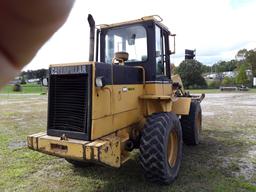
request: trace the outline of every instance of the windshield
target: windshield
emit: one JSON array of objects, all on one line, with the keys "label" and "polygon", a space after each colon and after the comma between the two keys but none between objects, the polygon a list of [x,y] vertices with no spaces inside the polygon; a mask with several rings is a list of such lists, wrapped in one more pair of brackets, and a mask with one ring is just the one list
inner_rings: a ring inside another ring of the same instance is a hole
[{"label": "windshield", "polygon": [[128,61],[125,62],[137,62],[146,61],[147,59],[147,40],[146,31],[144,27],[142,26],[130,26],[124,28],[112,29],[108,31],[105,37],[105,62],[108,63],[112,63],[112,60],[115,52],[127,52],[129,55]]}]

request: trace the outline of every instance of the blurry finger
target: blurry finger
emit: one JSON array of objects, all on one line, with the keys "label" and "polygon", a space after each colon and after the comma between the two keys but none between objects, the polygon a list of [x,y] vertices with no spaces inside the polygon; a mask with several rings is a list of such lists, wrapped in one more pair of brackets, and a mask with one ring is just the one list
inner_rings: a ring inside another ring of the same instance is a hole
[{"label": "blurry finger", "polygon": [[0,0],[0,26],[1,30],[0,35],[0,50],[13,66],[20,69],[31,60],[40,48],[56,31],[65,21],[67,18],[74,2],[74,0],[6,0]]}]

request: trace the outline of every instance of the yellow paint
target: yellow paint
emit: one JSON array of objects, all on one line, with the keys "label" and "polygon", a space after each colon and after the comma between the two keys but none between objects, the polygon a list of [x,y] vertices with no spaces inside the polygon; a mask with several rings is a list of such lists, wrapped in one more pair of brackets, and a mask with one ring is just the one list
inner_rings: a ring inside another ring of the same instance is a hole
[{"label": "yellow paint", "polygon": [[92,148],[89,146],[85,146],[85,151],[86,149],[85,154],[85,158],[83,159],[92,159],[93,158],[92,154],[93,156],[93,148]]},{"label": "yellow paint", "polygon": [[145,94],[148,95],[164,95],[164,93],[162,84],[146,84],[145,89]]},{"label": "yellow paint", "polygon": [[167,27],[160,23],[160,21],[154,16],[145,16],[139,19],[133,20],[122,22],[111,24],[102,24],[98,26],[103,29],[106,28],[110,28],[120,26],[132,24],[145,22],[146,21],[152,20],[160,24],[165,28],[168,29]]},{"label": "yellow paint", "polygon": [[170,84],[164,84],[162,85],[163,87],[163,95],[171,95],[172,93],[172,85]]},{"label": "yellow paint", "polygon": [[151,84],[146,84],[145,89],[145,94],[148,95],[159,95],[163,96],[170,95],[172,93],[172,89],[171,84],[152,83],[153,84],[149,83]]},{"label": "yellow paint", "polygon": [[140,85],[133,84],[135,85],[113,85],[113,113],[116,114],[122,112],[131,110],[139,108],[139,102],[138,97],[142,95],[143,93],[143,85],[138,84]]},{"label": "yellow paint", "polygon": [[159,99],[160,100],[156,99],[146,99],[142,102],[144,102],[144,116],[148,116],[152,114],[152,113],[161,112],[168,112],[172,111],[172,101],[168,99],[161,99],[163,100]]},{"label": "yellow paint", "polygon": [[93,96],[93,107],[91,137],[92,140],[96,139],[128,126],[134,123],[139,121],[142,115],[141,108],[141,103],[139,99],[139,96],[143,95],[143,85],[140,84],[136,85],[115,85],[106,87],[101,90],[97,90],[97,88],[95,88]]},{"label": "yellow paint", "polygon": [[171,112],[172,110],[172,106],[173,102],[164,100],[160,101],[160,104],[162,108],[163,112]]},{"label": "yellow paint", "polygon": [[144,106],[144,116],[148,116],[152,114],[152,113],[161,112],[168,112],[172,111],[172,103],[174,98],[172,96],[168,95],[144,95],[140,97],[141,101],[142,99],[144,103],[143,108]]},{"label": "yellow paint", "polygon": [[173,103],[172,110],[175,113],[179,115],[188,115],[189,113],[191,101],[191,98],[185,97],[179,97],[177,101]]},{"label": "yellow paint", "polygon": [[93,140],[109,134],[115,131],[115,129],[113,125],[113,116],[108,116],[106,117],[94,120],[92,120],[91,135],[91,139]]},{"label": "yellow paint", "polygon": [[147,100],[159,100],[157,101],[164,100],[171,100],[172,99],[171,96],[159,95],[143,95],[139,97],[140,99]]},{"label": "yellow paint", "polygon": [[142,114],[139,109],[135,109],[133,110],[127,111],[110,116],[102,118],[96,120],[92,120],[92,125],[91,138],[92,140],[97,139],[103,136],[105,136],[118,130],[126,127],[137,122],[139,122],[142,117]]},{"label": "yellow paint", "polygon": [[112,115],[112,105],[113,107],[112,98],[112,86],[107,86],[102,89],[93,88],[93,99],[92,115],[92,119],[97,119]]},{"label": "yellow paint", "polygon": [[115,129],[115,131],[119,130],[119,129],[123,128],[140,121],[141,117],[142,119],[141,113],[139,109],[136,109],[132,110],[117,114],[114,116],[114,120],[113,125]]},{"label": "yellow paint", "polygon": [[37,149],[38,147],[37,142],[37,138],[41,136],[45,136],[47,134],[44,132],[40,132],[35,134],[34,134],[28,137],[27,138],[28,147],[30,148],[34,148]]},{"label": "yellow paint", "polygon": [[117,168],[121,166],[121,157],[120,142],[120,138],[116,137],[109,137],[107,138],[103,138],[108,140],[107,142],[97,147],[98,152],[100,160],[100,162],[104,163],[105,164],[109,165],[113,167],[117,167]]},{"label": "yellow paint", "polygon": [[83,146],[88,143],[88,141],[76,140],[77,139],[60,140],[60,138],[46,135],[40,136],[39,136],[32,135],[28,137],[35,139],[37,142],[38,148],[33,147],[33,149],[52,155],[62,157],[75,159],[82,160],[84,159],[84,148]]},{"label": "yellow paint", "polygon": [[122,162],[121,155],[121,137],[113,136],[108,136],[92,142],[77,140],[72,139],[64,140],[60,140],[60,137],[47,136],[44,132],[44,135],[36,134],[28,136],[28,141],[33,140],[37,141],[36,146],[30,146],[32,149],[48,154],[65,158],[69,158],[82,161],[93,161],[98,162],[114,167],[120,167]]}]

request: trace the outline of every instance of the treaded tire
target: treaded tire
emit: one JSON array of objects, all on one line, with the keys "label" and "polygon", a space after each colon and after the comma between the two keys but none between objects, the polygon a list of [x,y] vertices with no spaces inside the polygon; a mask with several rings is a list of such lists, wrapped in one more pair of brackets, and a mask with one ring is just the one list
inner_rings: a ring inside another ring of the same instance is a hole
[{"label": "treaded tire", "polygon": [[185,144],[190,145],[198,145],[200,141],[200,135],[202,128],[202,112],[201,107],[199,102],[191,102],[189,115],[185,115],[181,116],[181,120],[180,120],[182,128],[183,136],[183,140]]},{"label": "treaded tire", "polygon": [[85,162],[76,160],[70,159],[65,158],[65,159],[68,163],[73,164],[74,167],[88,167],[94,165],[93,163],[89,162]]},{"label": "treaded tire", "polygon": [[[182,132],[179,119],[174,113],[157,113],[148,117],[143,129],[142,134],[140,145],[140,164],[143,168],[145,177],[150,181],[159,183],[164,184],[169,184],[175,180],[178,174],[182,158]],[[175,153],[176,159],[171,167],[169,163],[168,149],[168,145],[171,140],[169,135],[173,132],[177,135],[177,145],[175,145],[177,148]]]}]

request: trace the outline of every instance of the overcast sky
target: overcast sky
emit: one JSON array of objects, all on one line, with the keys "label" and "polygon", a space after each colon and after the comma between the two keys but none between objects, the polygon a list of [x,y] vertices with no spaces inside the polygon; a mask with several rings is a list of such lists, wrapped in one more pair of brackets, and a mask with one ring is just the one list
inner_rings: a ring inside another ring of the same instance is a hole
[{"label": "overcast sky", "polygon": [[207,65],[211,65],[221,60],[227,60],[234,59],[236,52],[240,49],[245,48],[249,49],[256,48],[256,27],[255,23],[256,15],[256,0],[167,0],[160,0],[156,1],[144,0],[133,0],[125,1],[113,0],[103,1],[95,0],[91,1],[77,0],[67,21],[63,26],[40,50],[36,56],[25,69],[33,69],[48,68],[49,64],[84,61],[88,61],[89,35],[89,27],[86,19],[89,13],[93,15],[97,24],[108,24],[128,20],[138,19],[144,16],[158,14],[164,19],[163,23],[169,28],[171,32],[177,34],[176,42],[177,54],[172,57],[172,61],[176,66],[184,59],[184,49],[196,49],[197,60]]}]

